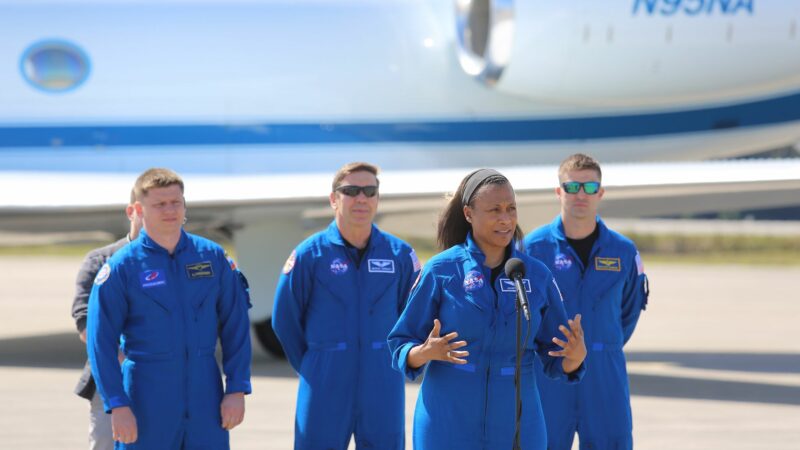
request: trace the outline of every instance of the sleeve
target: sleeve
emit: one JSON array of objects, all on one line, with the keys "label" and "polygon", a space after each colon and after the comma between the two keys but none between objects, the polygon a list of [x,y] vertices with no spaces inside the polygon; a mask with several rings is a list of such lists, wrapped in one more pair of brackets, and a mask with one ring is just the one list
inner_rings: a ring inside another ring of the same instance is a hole
[{"label": "sleeve", "polygon": [[634,331],[641,313],[646,307],[649,294],[649,284],[639,252],[636,251],[634,259],[628,266],[629,267],[627,277],[623,291],[623,297],[621,303],[621,322],[623,330],[623,342],[627,343]]},{"label": "sleeve", "polygon": [[586,365],[585,360],[576,371],[568,374],[564,372],[560,357],[549,356],[548,352],[561,350],[559,346],[552,342],[552,337],[566,338],[557,327],[567,324],[567,316],[563,303],[563,299],[555,279],[551,275],[547,278],[546,295],[547,306],[540,311],[542,318],[540,326],[535,337],[536,351],[543,364],[544,372],[550,379],[562,379],[569,383],[577,383],[582,379],[586,371]]},{"label": "sleeve", "polygon": [[226,394],[240,392],[247,394],[251,393],[250,367],[252,356],[248,311],[250,303],[247,282],[243,274],[237,269],[233,268],[224,255],[221,259],[222,269],[220,298],[217,303],[219,322],[219,333],[222,352],[222,359],[223,369],[226,378],[225,389]]},{"label": "sleeve", "polygon": [[130,405],[130,401],[123,388],[121,369],[118,356],[120,337],[128,312],[128,306],[125,291],[124,275],[119,266],[112,266],[105,264],[98,273],[93,285],[89,299],[86,329],[87,333],[87,350],[93,376],[107,412],[115,408]]},{"label": "sleeve", "polygon": [[424,343],[433,327],[433,322],[438,315],[440,301],[437,283],[437,278],[432,271],[427,268],[420,273],[415,286],[411,290],[407,304],[394,327],[389,334],[387,339],[392,358],[392,367],[401,372],[412,381],[424,372],[425,365],[415,369],[410,368],[407,364],[408,353],[413,347]]},{"label": "sleeve", "polygon": [[421,265],[414,249],[409,247],[410,251],[403,266],[406,268],[402,273],[399,285],[400,291],[398,298],[398,314],[402,314],[402,312],[406,307],[410,293],[421,271]]},{"label": "sleeve", "polygon": [[102,260],[91,252],[85,257],[77,276],[76,283],[75,294],[72,305],[72,316],[75,320],[77,331],[82,332],[86,327],[89,297],[92,289],[94,279],[101,266]]},{"label": "sleeve", "polygon": [[311,261],[306,259],[306,255],[299,253],[295,249],[290,255],[285,264],[276,289],[273,308],[272,321],[272,327],[283,348],[288,360],[294,369],[299,373],[303,357],[307,349],[304,330],[305,324],[305,311],[309,295],[313,288],[311,272],[312,268]]}]

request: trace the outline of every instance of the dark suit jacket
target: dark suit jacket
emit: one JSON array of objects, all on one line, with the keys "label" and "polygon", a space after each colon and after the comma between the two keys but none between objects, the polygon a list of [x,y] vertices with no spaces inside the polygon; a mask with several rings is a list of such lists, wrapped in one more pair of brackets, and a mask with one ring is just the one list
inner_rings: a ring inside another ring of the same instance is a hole
[{"label": "dark suit jacket", "polygon": [[[78,331],[82,332],[86,327],[86,319],[88,307],[88,301],[96,274],[99,270],[116,251],[128,244],[129,240],[125,237],[114,243],[91,251],[86,256],[79,271],[76,281],[76,292],[72,307],[72,315],[75,320]],[[89,361],[87,360],[81,377],[74,391],[78,395],[89,400],[93,397],[96,387],[91,372]]]}]

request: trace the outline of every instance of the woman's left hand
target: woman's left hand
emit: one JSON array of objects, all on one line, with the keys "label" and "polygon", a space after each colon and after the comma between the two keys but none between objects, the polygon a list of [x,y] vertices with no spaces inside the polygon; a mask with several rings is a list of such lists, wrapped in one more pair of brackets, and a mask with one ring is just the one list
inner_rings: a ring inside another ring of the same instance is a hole
[{"label": "woman's left hand", "polygon": [[563,325],[559,325],[559,330],[563,333],[567,340],[566,341],[553,337],[552,341],[563,349],[559,351],[551,351],[547,353],[551,356],[563,357],[562,365],[565,373],[569,373],[573,372],[579,368],[587,355],[587,351],[584,341],[584,334],[581,325],[581,314],[576,314],[574,320],[568,320],[569,330]]}]

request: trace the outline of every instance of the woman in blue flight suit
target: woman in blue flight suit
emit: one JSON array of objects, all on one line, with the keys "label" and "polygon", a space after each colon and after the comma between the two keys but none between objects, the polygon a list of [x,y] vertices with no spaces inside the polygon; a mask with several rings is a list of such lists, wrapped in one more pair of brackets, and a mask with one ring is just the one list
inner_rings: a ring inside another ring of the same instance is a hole
[{"label": "woman in blue flight suit", "polygon": [[[452,448],[465,449],[490,449],[511,448],[514,435],[514,377],[516,328],[514,283],[500,274],[505,261],[512,257],[521,259],[527,268],[524,282],[529,297],[531,317],[523,352],[521,385],[522,393],[521,446],[526,450],[545,449],[546,430],[532,368],[536,353],[542,359],[548,376],[571,382],[578,382],[586,371],[582,363],[586,353],[579,316],[568,322],[556,283],[546,266],[515,249],[515,238],[519,239],[514,191],[506,178],[494,170],[482,169],[469,174],[463,181],[441,217],[438,228],[438,244],[447,250],[433,257],[425,266],[412,292],[407,306],[388,338],[394,367],[413,380],[428,366],[416,406],[414,422],[414,448],[419,450]],[[562,324],[569,322],[570,330]]]}]

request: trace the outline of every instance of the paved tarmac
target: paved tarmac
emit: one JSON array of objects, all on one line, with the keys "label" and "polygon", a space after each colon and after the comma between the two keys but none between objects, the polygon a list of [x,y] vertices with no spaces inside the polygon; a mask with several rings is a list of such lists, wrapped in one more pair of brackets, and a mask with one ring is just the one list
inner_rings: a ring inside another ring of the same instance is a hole
[{"label": "paved tarmac", "polygon": [[[795,284],[800,277],[800,268],[769,267],[648,265],[653,296],[626,351],[628,355],[634,420],[634,438],[637,449],[797,449],[800,436],[800,343],[794,331],[800,318],[800,296]],[[88,403],[71,393],[86,358],[70,317],[74,278],[81,258],[0,258],[0,395],[0,449],[86,449]],[[248,397],[246,421],[232,433],[232,449],[292,449],[293,418],[297,379],[287,364],[260,353],[254,357],[254,394]],[[419,385],[410,382],[407,386],[407,440],[410,444],[411,422]]]}]

